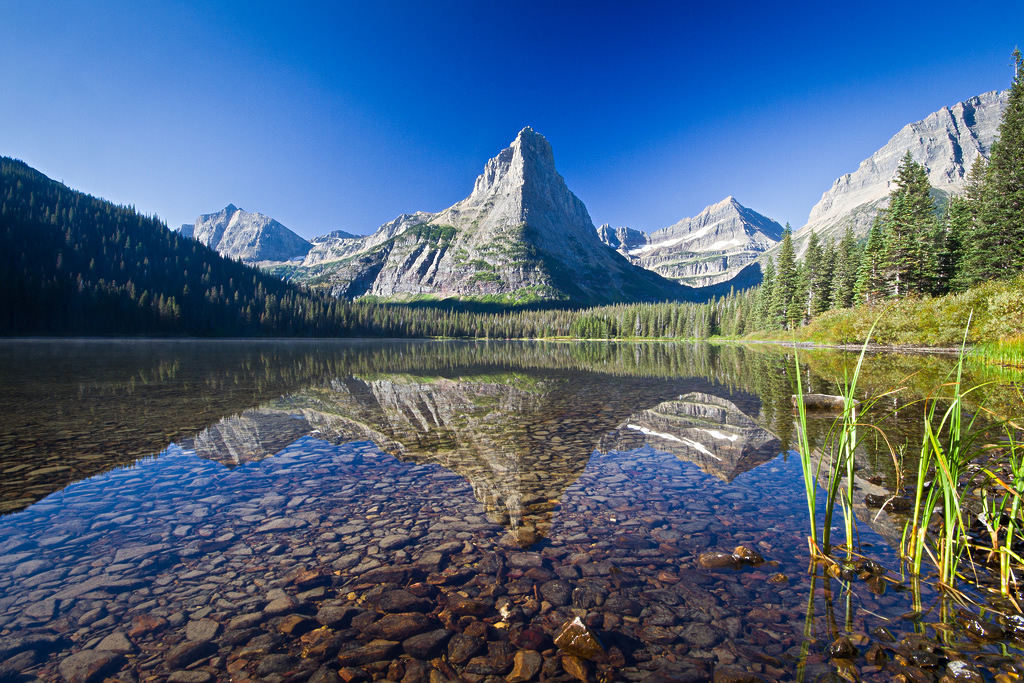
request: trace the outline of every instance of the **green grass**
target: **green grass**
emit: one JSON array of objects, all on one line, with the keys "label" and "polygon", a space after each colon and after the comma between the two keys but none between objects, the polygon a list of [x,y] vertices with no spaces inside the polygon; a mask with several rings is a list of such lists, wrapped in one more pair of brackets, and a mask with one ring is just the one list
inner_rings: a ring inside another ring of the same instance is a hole
[{"label": "green grass", "polygon": [[989,352],[996,358],[999,353],[1021,362],[1024,354],[1024,274],[1013,279],[988,282],[961,293],[939,297],[903,298],[876,305],[832,310],[815,317],[808,325],[791,332],[756,332],[750,338],[805,341],[830,344],[862,344],[871,330],[876,344],[957,348],[964,340],[964,331],[972,320],[966,343],[994,345]]}]

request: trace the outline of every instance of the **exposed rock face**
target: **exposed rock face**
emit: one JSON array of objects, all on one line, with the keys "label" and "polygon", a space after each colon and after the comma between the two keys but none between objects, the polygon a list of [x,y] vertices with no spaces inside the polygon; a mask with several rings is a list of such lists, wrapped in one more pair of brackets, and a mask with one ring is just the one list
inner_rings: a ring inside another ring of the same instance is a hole
[{"label": "exposed rock face", "polygon": [[886,206],[894,177],[902,157],[909,150],[915,160],[926,167],[931,185],[944,197],[964,191],[966,177],[978,156],[988,158],[991,146],[998,134],[998,128],[1008,100],[1008,92],[992,91],[938,111],[921,120],[907,125],[889,140],[887,144],[861,163],[858,169],[837,179],[811,211],[807,223],[794,234],[801,248],[813,230],[822,236],[840,239],[847,225],[852,226],[856,236],[866,235],[877,212]]},{"label": "exposed rock face", "polygon": [[582,303],[695,298],[692,292],[634,265],[602,244],[584,204],[569,190],[556,170],[551,146],[543,136],[525,127],[509,147],[488,162],[468,198],[439,213],[402,216],[363,240],[336,242],[310,258],[318,263],[297,276],[330,288],[335,295],[352,298],[368,294],[393,299],[426,295],[434,297],[496,296],[510,302],[537,300],[564,300]]},{"label": "exposed rock face", "polygon": [[270,261],[286,261],[305,257],[312,245],[277,221],[263,214],[246,212],[230,204],[218,213],[201,215],[194,224],[181,225],[180,232],[183,236],[192,237],[226,257],[238,259],[251,263]]},{"label": "exposed rock face", "polygon": [[731,280],[745,267],[757,259],[760,254],[775,245],[781,238],[783,228],[776,222],[740,204],[731,196],[718,203],[707,207],[695,217],[684,219],[673,225],[649,234],[628,228],[613,229],[603,225],[598,234],[604,243],[616,249],[634,263],[668,278],[692,287],[703,287]]},{"label": "exposed rock face", "polygon": [[417,212],[412,214],[402,214],[397,218],[379,227],[373,234],[366,236],[357,236],[341,231],[334,231],[326,235],[316,237],[311,240],[312,247],[301,264],[305,267],[310,268],[322,264],[340,260],[358,253],[372,249],[399,235],[409,228],[429,221],[435,215],[424,212]]},{"label": "exposed rock face", "polygon": [[628,256],[629,251],[648,244],[649,240],[648,234],[642,231],[627,227],[612,228],[609,224],[606,223],[598,228],[598,235],[602,242],[623,254]]}]

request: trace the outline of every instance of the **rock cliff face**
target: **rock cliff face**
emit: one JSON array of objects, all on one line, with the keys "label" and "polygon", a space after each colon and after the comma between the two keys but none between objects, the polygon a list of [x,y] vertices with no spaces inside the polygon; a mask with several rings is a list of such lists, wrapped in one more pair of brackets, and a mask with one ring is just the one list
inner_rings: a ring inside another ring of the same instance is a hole
[{"label": "rock cliff face", "polygon": [[183,224],[180,229],[181,235],[193,238],[224,256],[252,263],[271,261],[288,261],[305,257],[312,247],[309,243],[277,221],[263,214],[246,212],[230,204],[219,213],[200,215],[195,224]]},{"label": "rock cliff face", "polygon": [[886,206],[893,179],[902,157],[909,150],[915,160],[926,167],[930,183],[942,198],[962,192],[971,166],[979,156],[987,158],[1008,100],[1008,92],[993,91],[940,110],[919,121],[906,125],[887,144],[861,163],[858,169],[839,178],[812,209],[807,223],[794,234],[799,246],[803,246],[812,231],[826,237],[840,238],[847,225],[852,226],[857,237],[866,235],[877,212]]},{"label": "rock cliff face", "polygon": [[583,303],[694,298],[693,293],[635,265],[602,244],[584,204],[569,190],[556,170],[551,146],[544,137],[526,127],[506,149],[487,163],[470,196],[438,214],[403,215],[366,238],[319,243],[307,258],[307,269],[292,276],[330,288],[335,295],[352,298],[367,295],[399,300],[424,295],[433,297],[490,296],[510,302],[561,300]]},{"label": "rock cliff face", "polygon": [[695,217],[684,219],[669,227],[648,234],[629,228],[618,228],[613,230],[607,225],[599,229],[599,236],[605,244],[615,249],[639,266],[691,287],[704,287],[733,279],[737,274],[780,240],[783,228],[776,222],[740,204],[731,196],[718,203],[707,207]]}]

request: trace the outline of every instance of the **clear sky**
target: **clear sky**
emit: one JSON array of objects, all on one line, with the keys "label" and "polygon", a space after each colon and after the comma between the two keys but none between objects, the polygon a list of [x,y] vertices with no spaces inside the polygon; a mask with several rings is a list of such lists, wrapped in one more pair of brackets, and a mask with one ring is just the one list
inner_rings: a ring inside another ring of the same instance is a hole
[{"label": "clear sky", "polygon": [[971,2],[589,2],[468,0],[464,2],[245,2],[0,0],[0,155],[14,156],[74,188],[160,216],[173,227],[230,204],[272,216],[306,238],[336,229],[365,234],[402,212],[441,210],[468,195],[484,164],[528,124],[551,141],[560,172],[596,222],[649,230],[665,227],[729,195],[756,211],[799,228],[823,192],[882,145],[905,124],[979,93],[1010,86],[1010,51],[1024,42],[1024,1]]}]

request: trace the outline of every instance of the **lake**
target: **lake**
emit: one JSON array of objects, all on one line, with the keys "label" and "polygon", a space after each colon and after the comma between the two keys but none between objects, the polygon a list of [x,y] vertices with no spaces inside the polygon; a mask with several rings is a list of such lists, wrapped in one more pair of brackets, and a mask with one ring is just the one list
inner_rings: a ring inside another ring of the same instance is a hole
[{"label": "lake", "polygon": [[[921,399],[948,375],[956,358],[934,355],[872,354],[860,386],[867,395],[905,386],[874,411],[893,443],[906,445],[895,460],[875,438],[858,450],[855,501],[860,552],[837,577],[809,567],[807,510],[794,432],[792,351],[761,347],[657,343],[198,341],[25,341],[0,341],[0,680],[135,681],[562,681],[1021,680],[1024,624],[982,586],[964,588],[959,603],[925,582],[901,577],[898,547],[905,517],[879,509],[877,501],[902,494],[920,438]],[[832,393],[857,354],[801,350],[804,390]],[[997,377],[978,397],[995,414],[1021,414],[1012,379]],[[816,418],[809,425],[812,446],[822,442],[831,420]]]}]

